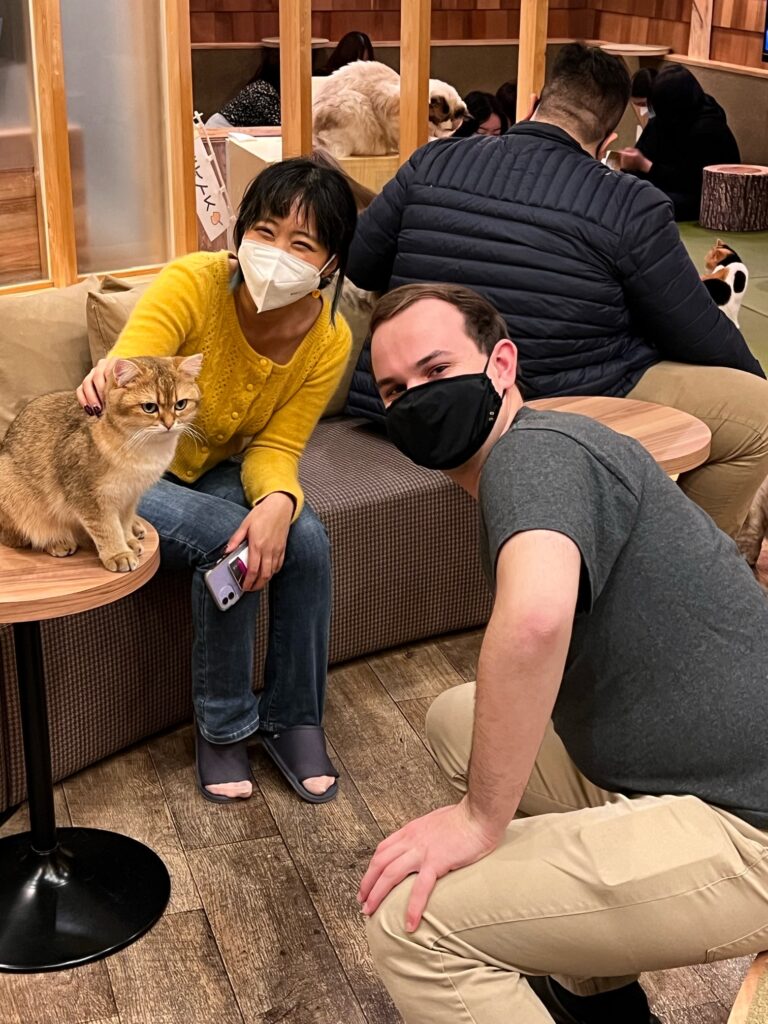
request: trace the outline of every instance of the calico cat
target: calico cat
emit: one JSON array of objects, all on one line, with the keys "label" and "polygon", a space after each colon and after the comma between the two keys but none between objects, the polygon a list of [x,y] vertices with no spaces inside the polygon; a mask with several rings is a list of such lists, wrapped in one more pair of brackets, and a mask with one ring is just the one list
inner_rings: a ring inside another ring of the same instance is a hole
[{"label": "calico cat", "polygon": [[[383,155],[397,153],[399,148],[400,98],[400,77],[398,73],[380,62],[359,60],[344,66],[326,78],[313,80],[313,122],[314,144],[326,150],[336,158],[357,155]],[[453,87],[439,80],[429,80],[429,138],[449,137],[467,117],[467,108],[461,97]]]},{"label": "calico cat", "polygon": [[185,431],[191,432],[201,394],[195,382],[202,366],[202,356],[178,357],[117,359],[109,372],[104,397],[104,410],[100,417],[87,417],[73,392],[55,392],[33,399],[12,422],[0,448],[0,544],[43,550],[58,558],[73,554],[80,545],[92,541],[106,570],[123,573],[137,568],[144,533],[135,511],[140,496],[159,480],[172,461],[177,442]]},{"label": "calico cat", "polygon": [[702,280],[713,300],[730,319],[739,327],[738,315],[749,278],[748,269],[734,250],[720,239],[717,239],[705,258],[706,275],[702,275]]}]

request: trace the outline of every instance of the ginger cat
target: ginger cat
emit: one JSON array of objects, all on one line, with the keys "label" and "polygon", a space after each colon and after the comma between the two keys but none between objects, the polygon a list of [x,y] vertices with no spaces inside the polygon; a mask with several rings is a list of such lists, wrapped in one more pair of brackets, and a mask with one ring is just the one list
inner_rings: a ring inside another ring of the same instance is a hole
[{"label": "ginger cat", "polygon": [[103,412],[99,418],[86,416],[73,392],[54,392],[34,399],[15,417],[0,447],[0,543],[14,547],[32,547],[60,558],[72,554],[91,539],[105,568],[116,573],[137,569],[144,531],[136,517],[136,505],[142,494],[159,480],[172,461],[181,433],[194,430],[192,424],[201,397],[196,382],[203,356],[178,357],[117,359],[111,369],[105,390]]}]

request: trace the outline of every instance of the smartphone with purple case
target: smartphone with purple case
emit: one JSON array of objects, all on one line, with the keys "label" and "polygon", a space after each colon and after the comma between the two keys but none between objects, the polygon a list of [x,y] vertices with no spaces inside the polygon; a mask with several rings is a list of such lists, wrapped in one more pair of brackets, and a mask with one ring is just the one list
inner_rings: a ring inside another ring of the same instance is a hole
[{"label": "smartphone with purple case", "polygon": [[223,611],[227,610],[235,604],[242,594],[241,584],[247,572],[248,554],[248,544],[245,542],[236,549],[223,557],[210,569],[204,575],[205,582],[218,608]]}]

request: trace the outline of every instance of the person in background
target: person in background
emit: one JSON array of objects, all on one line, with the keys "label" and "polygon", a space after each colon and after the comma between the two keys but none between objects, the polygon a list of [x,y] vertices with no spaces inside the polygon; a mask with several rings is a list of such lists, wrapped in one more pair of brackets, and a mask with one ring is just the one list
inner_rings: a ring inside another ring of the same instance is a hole
[{"label": "person in background", "polygon": [[206,127],[260,127],[279,126],[281,122],[280,93],[280,57],[278,48],[265,48],[262,63],[246,86],[218,112],[213,114],[206,122]]},{"label": "person in background", "polygon": [[[736,537],[768,469],[768,388],[763,371],[737,328],[714,304],[680,238],[670,201],[657,189],[631,175],[608,171],[599,161],[610,146],[630,98],[630,76],[623,62],[599,48],[570,43],[562,48],[530,116],[499,137],[436,140],[417,150],[362,214],[350,252],[349,276],[360,289],[382,292],[416,282],[440,282],[470,286],[490,300],[504,318],[520,353],[519,382],[526,399],[567,395],[605,395],[669,405],[702,419],[712,431],[711,455],[703,465],[681,476],[680,486],[727,533]],[[363,348],[354,374],[347,407],[351,414],[374,419],[382,407],[370,373],[370,348]]]},{"label": "person in background", "polygon": [[365,32],[351,31],[343,36],[324,65],[313,72],[315,76],[327,76],[350,63],[360,60],[367,61],[375,60],[374,50],[371,40]]},{"label": "person in background", "polygon": [[504,133],[509,127],[509,121],[497,98],[491,93],[479,91],[472,91],[463,98],[467,107],[469,116],[464,122],[453,134],[452,138],[462,138],[474,135],[487,136],[498,136]]},{"label": "person in background", "polygon": [[[111,353],[90,372],[77,392],[86,414],[101,415],[105,376],[117,358],[202,354],[201,410],[190,433],[181,438],[168,474],[142,497],[138,512],[158,529],[164,567],[190,571],[193,642],[191,657],[192,695],[195,715],[197,782],[202,797],[220,803],[251,797],[252,785],[247,743],[258,738],[290,786],[307,802],[320,803],[336,797],[338,773],[327,756],[322,721],[327,673],[331,591],[330,547],[324,526],[305,502],[299,478],[299,462],[306,444],[344,373],[351,346],[350,328],[336,312],[357,216],[355,202],[344,175],[300,157],[275,164],[262,171],[245,191],[234,232],[237,256],[225,251],[190,253],[168,264],[141,297]],[[226,611],[218,608],[205,582],[206,571],[245,541],[248,545],[248,564],[241,598]],[[262,591],[268,583],[269,619],[263,691],[253,693],[255,627]],[[321,295],[336,274],[334,297]],[[147,402],[147,423],[157,409]]]},{"label": "person in background", "polygon": [[512,81],[507,81],[500,86],[496,92],[496,99],[501,107],[508,120],[509,124],[514,124],[517,120],[516,105],[517,107],[517,83]]},{"label": "person in background", "polygon": [[693,220],[698,219],[704,166],[720,163],[739,163],[741,159],[738,144],[727,123],[725,111],[712,97],[706,94],[692,73],[682,65],[671,65],[660,72],[651,86],[650,107],[654,113],[635,147],[620,152],[621,169],[645,178],[667,194],[674,204],[675,220]]},{"label": "person in background", "polygon": [[652,85],[658,73],[655,68],[641,68],[632,76],[630,101],[641,129],[644,130],[653,114],[649,107],[649,99]]}]

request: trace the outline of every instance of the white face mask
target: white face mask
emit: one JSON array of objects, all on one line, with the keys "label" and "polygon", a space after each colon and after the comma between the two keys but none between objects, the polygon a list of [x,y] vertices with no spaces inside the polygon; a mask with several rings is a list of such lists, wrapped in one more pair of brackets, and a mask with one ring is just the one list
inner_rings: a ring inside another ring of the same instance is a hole
[{"label": "white face mask", "polygon": [[259,313],[283,307],[304,297],[318,288],[324,271],[333,258],[329,259],[320,270],[300,258],[272,245],[244,238],[238,251],[238,259],[245,283]]}]

